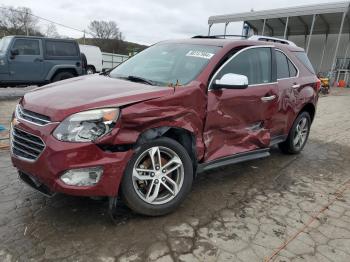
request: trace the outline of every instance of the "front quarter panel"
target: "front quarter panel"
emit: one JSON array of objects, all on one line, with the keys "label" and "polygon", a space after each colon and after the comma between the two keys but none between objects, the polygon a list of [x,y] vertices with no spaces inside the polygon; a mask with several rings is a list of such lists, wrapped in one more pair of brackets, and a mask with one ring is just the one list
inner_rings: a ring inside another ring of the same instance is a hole
[{"label": "front quarter panel", "polygon": [[184,129],[192,133],[196,139],[196,147],[198,160],[202,158],[204,154],[204,146],[202,138],[202,132],[204,123],[206,108],[206,102],[207,96],[204,87],[198,82],[192,82],[189,86],[183,87],[176,87],[172,95],[142,102],[123,108],[121,112],[121,118],[113,136],[108,139],[110,144],[116,145],[129,144],[134,144],[143,132],[153,128],[164,127],[175,127]]}]

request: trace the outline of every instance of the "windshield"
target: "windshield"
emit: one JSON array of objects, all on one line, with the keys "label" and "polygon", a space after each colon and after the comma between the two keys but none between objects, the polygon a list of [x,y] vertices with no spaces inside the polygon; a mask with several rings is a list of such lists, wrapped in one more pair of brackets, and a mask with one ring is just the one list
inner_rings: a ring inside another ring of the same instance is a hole
[{"label": "windshield", "polygon": [[0,52],[2,53],[6,52],[8,46],[11,40],[11,37],[5,37],[1,39],[0,42]]},{"label": "windshield", "polygon": [[150,47],[126,61],[111,71],[110,76],[117,78],[140,79],[147,80],[157,85],[183,85],[187,84],[196,78],[197,76],[204,68],[219,49],[220,47],[189,44],[160,43]]}]

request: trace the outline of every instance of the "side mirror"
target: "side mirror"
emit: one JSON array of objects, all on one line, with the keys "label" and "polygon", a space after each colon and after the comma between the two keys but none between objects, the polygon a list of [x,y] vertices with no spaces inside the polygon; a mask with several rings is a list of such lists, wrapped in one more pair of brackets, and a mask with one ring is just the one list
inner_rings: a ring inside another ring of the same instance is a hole
[{"label": "side mirror", "polygon": [[224,88],[229,89],[244,89],[248,87],[248,80],[247,76],[237,74],[230,73],[223,75],[221,79],[217,79],[213,85],[213,89],[220,89]]},{"label": "side mirror", "polygon": [[11,57],[12,60],[13,58],[14,60],[15,56],[19,55],[19,50],[17,49],[13,49],[10,51]]}]

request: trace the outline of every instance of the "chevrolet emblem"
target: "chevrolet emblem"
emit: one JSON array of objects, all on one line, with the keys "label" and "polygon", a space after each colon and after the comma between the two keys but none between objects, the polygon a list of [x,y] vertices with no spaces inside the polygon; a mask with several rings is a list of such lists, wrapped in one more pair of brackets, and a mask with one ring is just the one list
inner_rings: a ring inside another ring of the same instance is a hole
[{"label": "chevrolet emblem", "polygon": [[19,122],[17,118],[15,118],[17,117],[13,118],[12,122],[12,126],[15,126],[19,124]]}]

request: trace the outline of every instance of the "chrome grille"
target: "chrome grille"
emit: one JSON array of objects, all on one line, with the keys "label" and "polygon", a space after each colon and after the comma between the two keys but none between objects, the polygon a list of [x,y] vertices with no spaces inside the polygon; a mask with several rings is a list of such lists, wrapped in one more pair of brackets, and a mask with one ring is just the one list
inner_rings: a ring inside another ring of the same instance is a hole
[{"label": "chrome grille", "polygon": [[13,154],[18,157],[26,159],[30,161],[35,161],[40,155],[44,149],[45,148],[45,144],[41,139],[41,138],[14,127],[12,130],[11,137],[11,149]]},{"label": "chrome grille", "polygon": [[19,119],[23,119],[29,122],[33,123],[37,125],[45,125],[51,123],[50,118],[44,115],[39,114],[25,109],[23,109],[21,105],[17,105],[16,110],[16,115]]}]

